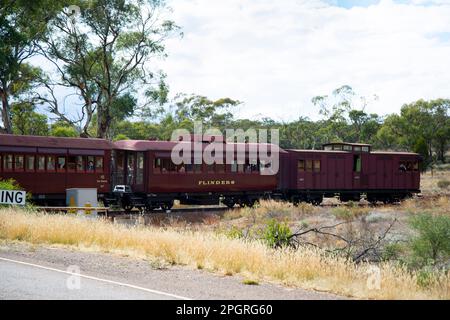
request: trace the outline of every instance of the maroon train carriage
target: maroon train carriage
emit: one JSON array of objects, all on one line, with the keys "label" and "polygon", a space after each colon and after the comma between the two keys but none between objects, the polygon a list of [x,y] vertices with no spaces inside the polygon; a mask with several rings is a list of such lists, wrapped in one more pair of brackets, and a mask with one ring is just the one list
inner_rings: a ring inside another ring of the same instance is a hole
[{"label": "maroon train carriage", "polygon": [[331,197],[338,196],[342,202],[353,200],[358,202],[364,193],[368,201],[373,203],[379,201],[387,203],[400,200],[420,192],[420,179],[419,164],[421,157],[417,153],[397,152],[373,152],[370,145],[351,143],[330,143],[323,146],[323,150],[288,150],[289,157],[282,162],[282,179],[285,198],[296,203],[300,201],[307,201],[317,204],[321,203],[324,197]]},{"label": "maroon train carriage", "polygon": [[5,179],[11,178],[17,181],[26,191],[31,192],[33,202],[42,205],[65,205],[66,195],[66,188],[97,188],[100,198],[111,191],[110,178],[111,143],[105,140],[99,139],[65,138],[30,136],[23,136],[0,134],[0,178]]},{"label": "maroon train carriage", "polygon": [[[180,142],[136,140],[126,140],[113,143],[100,139],[64,138],[29,136],[0,135],[0,178],[5,179],[13,178],[26,190],[32,193],[34,202],[43,205],[64,205],[66,188],[97,188],[99,197],[106,205],[119,204],[128,210],[134,207],[149,210],[157,208],[170,209],[175,199],[184,204],[218,204],[220,200],[231,208],[235,204],[251,206],[257,200],[263,198],[279,198],[294,202],[306,201],[318,204],[326,197],[339,196],[341,201],[358,201],[364,194],[369,202],[389,202],[400,200],[420,191],[419,154],[400,152],[373,152],[370,145],[343,143],[325,144],[323,150],[280,150],[280,171],[274,175],[261,175],[261,159],[251,163],[248,156],[250,144],[244,144],[246,155],[246,164],[174,164],[171,159],[171,153],[174,146]],[[206,137],[202,142],[202,150],[214,143],[222,143],[224,148],[228,145],[238,146]],[[114,186],[130,186],[117,193]],[[259,149],[263,144],[254,144]]]},{"label": "maroon train carriage", "polygon": [[[245,144],[246,152],[246,164],[220,164],[216,163],[209,165],[205,163],[199,164],[185,164],[175,165],[171,159],[171,153],[174,146],[179,143],[192,143],[187,142],[152,141],[142,140],[122,140],[114,143],[113,155],[114,159],[113,179],[114,185],[130,185],[133,194],[128,197],[122,197],[122,206],[126,209],[133,207],[144,207],[148,210],[159,208],[168,209],[172,207],[174,200],[179,200],[183,204],[218,204],[221,199],[228,207],[232,207],[236,204],[252,206],[256,200],[265,197],[270,197],[273,192],[278,189],[279,175],[260,175],[261,161],[257,160],[250,164],[248,153],[250,144]],[[223,143],[224,147],[231,144],[221,141],[214,141],[207,138],[202,143],[202,150],[212,143]],[[192,146],[191,157],[193,163],[194,148]],[[257,149],[262,145],[256,144]],[[280,153],[287,153],[281,149]],[[233,144],[235,148],[239,144]]]}]

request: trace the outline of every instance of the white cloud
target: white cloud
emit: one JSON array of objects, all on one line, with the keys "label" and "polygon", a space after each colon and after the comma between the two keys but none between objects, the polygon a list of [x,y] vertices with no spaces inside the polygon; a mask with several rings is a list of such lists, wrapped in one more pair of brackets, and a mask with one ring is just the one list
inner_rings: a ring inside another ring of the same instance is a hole
[{"label": "white cloud", "polygon": [[360,94],[366,95],[377,94],[380,98],[378,103],[369,107],[368,111],[383,114],[399,111],[401,104],[423,98],[450,97],[450,6],[449,1],[439,0],[432,1],[414,0],[407,4],[401,4],[388,0],[383,0],[377,5],[347,9],[329,5],[317,0],[302,1],[288,0],[283,1],[217,0],[172,0],[168,3],[174,9],[173,19],[184,28],[184,39],[171,39],[167,44],[169,56],[160,66],[167,72],[172,92],[198,93],[214,98],[226,96],[246,102],[238,111],[238,116],[247,117],[263,115],[278,119],[289,120],[302,116],[316,117],[316,113],[310,101],[313,96],[330,93],[334,89],[344,84],[350,84]]}]

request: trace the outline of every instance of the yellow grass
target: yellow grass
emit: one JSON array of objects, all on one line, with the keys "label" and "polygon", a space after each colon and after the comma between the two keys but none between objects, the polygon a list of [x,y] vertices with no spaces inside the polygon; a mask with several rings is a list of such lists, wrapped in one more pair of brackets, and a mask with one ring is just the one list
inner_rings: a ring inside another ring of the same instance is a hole
[{"label": "yellow grass", "polygon": [[99,220],[93,220],[61,215],[47,215],[39,213],[29,213],[12,209],[1,209],[0,214],[0,239],[9,240],[20,240],[35,244],[57,244],[94,250],[124,253],[133,257],[144,257],[150,260],[162,260],[174,264],[186,265],[196,268],[202,268],[225,274],[239,274],[254,281],[264,280],[282,283],[287,285],[324,291],[360,298],[393,299],[424,299],[428,298],[449,299],[450,276],[446,276],[427,289],[417,286],[416,275],[391,264],[381,264],[381,290],[370,290],[367,285],[369,265],[364,263],[358,266],[340,259],[326,256],[320,251],[311,249],[275,251],[258,242],[247,242],[236,239],[229,239],[223,236],[208,232],[178,231],[171,229],[132,227],[122,226]]},{"label": "yellow grass", "polygon": [[433,171],[433,174],[431,171],[421,174],[421,181],[420,185],[422,193],[426,195],[443,194],[450,195],[450,188],[443,189],[438,187],[438,182],[444,180],[450,180],[450,171],[446,170],[447,171]]}]

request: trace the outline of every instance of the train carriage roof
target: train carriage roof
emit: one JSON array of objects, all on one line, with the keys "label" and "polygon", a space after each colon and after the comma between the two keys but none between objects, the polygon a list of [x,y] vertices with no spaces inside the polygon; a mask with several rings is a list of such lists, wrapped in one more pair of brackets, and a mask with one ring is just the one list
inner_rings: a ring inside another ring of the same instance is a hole
[{"label": "train carriage roof", "polygon": [[[113,143],[115,149],[133,151],[172,151],[173,147],[180,143],[183,144],[192,144],[192,142],[164,141],[138,140],[121,140]],[[250,146],[254,145],[259,146],[264,145],[268,147],[268,150],[272,150],[272,148],[277,147],[280,153],[286,153],[285,150],[273,144],[253,143],[232,143],[235,145],[245,145],[246,151],[248,151]],[[212,143],[218,143],[226,145],[230,145],[230,143],[227,143],[219,141],[221,142],[202,143],[203,148]]]},{"label": "train carriage roof", "polygon": [[92,138],[78,138],[56,137],[33,136],[2,134],[0,134],[0,146],[37,147],[57,148],[82,149],[99,149],[108,150],[112,149],[112,143],[108,140]]}]

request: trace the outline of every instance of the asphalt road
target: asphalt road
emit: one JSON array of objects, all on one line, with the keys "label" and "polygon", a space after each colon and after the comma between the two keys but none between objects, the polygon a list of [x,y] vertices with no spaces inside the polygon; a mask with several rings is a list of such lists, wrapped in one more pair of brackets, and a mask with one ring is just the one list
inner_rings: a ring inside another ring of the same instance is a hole
[{"label": "asphalt road", "polygon": [[71,299],[82,300],[124,300],[128,299],[137,300],[147,299],[151,300],[174,299],[184,299],[182,297],[149,289],[94,277],[87,276],[80,274],[78,270],[71,268],[66,271],[23,262],[18,260],[6,260],[0,257],[0,299],[38,299],[67,300]]},{"label": "asphalt road", "polygon": [[236,275],[232,276],[195,269],[185,266],[169,265],[155,261],[114,254],[43,245],[36,246],[24,243],[0,241],[0,300],[11,299],[109,299],[159,299],[170,299],[255,300],[340,299],[345,298],[327,293],[286,287],[281,285],[259,281],[257,285],[245,285],[243,276]]}]

